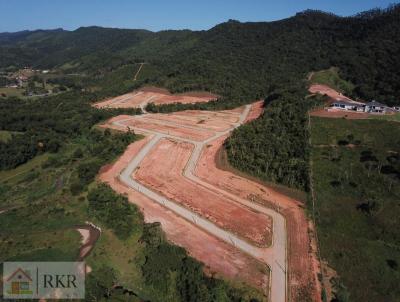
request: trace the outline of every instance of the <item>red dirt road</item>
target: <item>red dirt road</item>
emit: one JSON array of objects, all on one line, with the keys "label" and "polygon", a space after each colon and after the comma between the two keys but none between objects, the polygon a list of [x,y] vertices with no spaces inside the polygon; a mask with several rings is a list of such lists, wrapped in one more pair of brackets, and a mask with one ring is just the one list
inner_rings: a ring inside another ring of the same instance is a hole
[{"label": "red dirt road", "polygon": [[320,290],[317,278],[318,271],[313,262],[315,256],[310,249],[311,241],[309,234],[308,221],[304,213],[303,204],[293,199],[279,193],[268,187],[236,175],[228,171],[217,169],[215,160],[218,152],[222,145],[226,137],[222,137],[210,143],[204,150],[196,168],[196,175],[204,181],[209,183],[243,198],[254,201],[275,209],[285,216],[287,225],[289,248],[288,246],[289,255],[288,259],[289,267],[289,290],[291,301],[303,301],[307,297],[318,297],[317,302],[320,296]]},{"label": "red dirt road", "polygon": [[[102,126],[125,131],[130,127],[137,131],[152,130],[156,133],[167,133],[178,138],[160,140],[148,151],[133,174],[136,181],[178,203],[183,204],[216,224],[258,244],[266,241],[268,233],[268,218],[254,215],[253,206],[245,206],[247,213],[238,208],[231,208],[234,202],[232,197],[228,197],[228,193],[275,210],[283,215],[283,231],[273,233],[287,235],[287,244],[288,264],[287,293],[284,286],[279,286],[284,294],[278,293],[280,302],[282,298],[291,301],[320,301],[321,293],[317,276],[318,270],[312,248],[312,231],[304,213],[303,204],[256,182],[238,176],[230,172],[217,169],[215,162],[215,156],[227,135],[221,130],[228,129],[238,121],[243,108],[219,112],[195,111],[188,111],[169,114],[149,114],[139,117],[120,116],[112,119]],[[186,248],[191,255],[203,262],[213,271],[229,277],[240,275],[241,279],[260,288],[265,285],[266,278],[258,269],[262,264],[239,251],[236,247],[220,240],[180,217],[164,207],[120,182],[118,178],[121,171],[150,140],[146,139],[132,144],[121,158],[113,165],[103,170],[100,176],[101,180],[108,182],[116,191],[128,194],[129,199],[143,209],[146,221],[161,221],[163,229],[171,241]],[[197,163],[196,174],[204,183],[197,182],[182,175],[182,171],[189,159],[194,143],[182,142],[179,138],[186,138],[190,140],[204,140],[204,131],[219,134],[220,138],[209,141],[202,146],[202,155]],[[258,117],[263,110],[261,101],[252,106],[245,120],[250,121]],[[280,269],[275,266],[271,280],[274,285],[276,275]],[[275,251],[270,254],[273,264],[278,249],[270,249]],[[210,189],[205,183],[210,184],[215,189]],[[278,301],[275,294],[273,301]]]},{"label": "red dirt road", "polygon": [[203,231],[187,221],[149,199],[145,196],[130,188],[122,184],[118,179],[121,172],[128,164],[131,159],[142,149],[144,145],[150,141],[151,135],[141,140],[130,145],[124,153],[114,164],[106,166],[100,171],[99,178],[102,182],[108,183],[114,190],[122,194],[126,194],[130,201],[138,206],[144,214],[145,221],[149,223],[156,222],[160,222],[168,240],[176,244],[185,248],[191,256],[197,259],[205,264],[207,269],[211,273],[216,273],[223,276],[247,283],[257,288],[265,290],[268,286],[269,282],[269,274],[264,264],[245,254],[228,244]]},{"label": "red dirt road", "polygon": [[[260,213],[255,212],[228,199],[206,189],[182,176],[185,167],[193,150],[193,145],[185,142],[176,142],[164,139],[155,146],[141,164],[139,169],[134,176],[135,179],[150,188],[157,191],[168,198],[182,204],[188,208],[213,222],[222,228],[240,236],[256,246],[269,246],[271,243],[272,222],[270,217]],[[162,165],[154,165],[158,162],[162,163]]]},{"label": "red dirt road", "polygon": [[263,113],[264,109],[264,101],[260,100],[260,101],[253,103],[249,114],[246,119],[245,122],[250,122],[258,118]]},{"label": "red dirt road", "polygon": [[314,94],[317,94],[326,95],[332,98],[333,99],[341,99],[343,100],[354,101],[348,97],[347,97],[333,89],[326,85],[318,84],[314,84],[310,86],[309,91]]}]

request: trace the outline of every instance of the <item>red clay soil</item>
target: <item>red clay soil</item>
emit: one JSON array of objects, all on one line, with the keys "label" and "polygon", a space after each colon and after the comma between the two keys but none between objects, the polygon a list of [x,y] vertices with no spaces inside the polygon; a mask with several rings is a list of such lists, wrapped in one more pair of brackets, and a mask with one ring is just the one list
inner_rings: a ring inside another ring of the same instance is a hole
[{"label": "red clay soil", "polygon": [[348,97],[347,97],[328,86],[326,85],[318,84],[314,84],[310,86],[309,91],[314,94],[319,94],[326,95],[334,99],[339,99],[353,101],[353,100]]},{"label": "red clay soil", "polygon": [[[200,141],[204,140],[214,135],[214,131],[224,131],[230,128],[239,121],[240,114],[243,108],[239,109],[216,112],[212,111],[199,111],[191,110],[169,114],[154,114],[143,116],[135,116],[121,115],[110,119],[100,126],[106,128],[111,128],[117,130],[126,131],[130,127],[135,127],[150,130],[155,130],[167,134],[189,139]],[[258,105],[256,105],[255,109],[251,111],[252,115],[255,117],[261,112]],[[120,126],[112,125],[113,122],[125,120],[126,119],[130,119],[121,123],[127,126]],[[164,125],[166,121],[169,125]]]},{"label": "red clay soil", "polygon": [[[150,152],[144,159],[134,177],[138,181],[144,185],[177,202],[206,218],[222,228],[234,233],[251,243],[257,246],[267,246],[271,245],[272,231],[272,218],[264,214],[253,211],[205,188],[185,178],[182,174],[193,150],[193,145],[188,143],[181,142],[177,142],[167,139],[162,139]],[[156,165],[153,163],[163,163]]]},{"label": "red clay soil", "polygon": [[97,108],[136,108],[140,107],[140,104],[146,100],[146,94],[142,93],[139,96],[137,92],[133,92],[129,93],[112,98],[107,99],[99,102],[94,103],[93,106]]},{"label": "red clay soil", "polygon": [[261,290],[267,295],[266,290],[269,284],[269,273],[265,265],[243,253],[232,246],[203,231],[192,224],[156,203],[140,193],[124,185],[118,180],[118,176],[130,161],[152,137],[147,137],[130,145],[121,157],[114,163],[101,171],[98,178],[103,182],[107,183],[116,191],[127,196],[129,201],[137,205],[144,214],[144,218],[147,223],[160,222],[168,240],[186,249],[191,256],[204,263],[206,271],[235,280],[244,282]]},{"label": "red clay soil", "polygon": [[[321,301],[321,291],[317,276],[320,269],[319,264],[315,256],[315,244],[312,231],[304,212],[304,205],[265,186],[234,174],[230,172],[217,169],[215,161],[216,155],[226,137],[212,142],[205,148],[198,164],[196,173],[202,180],[241,197],[259,203],[276,210],[286,217],[288,237],[288,275],[289,301]],[[252,265],[251,269],[244,267],[250,261],[255,261],[239,252],[234,248],[205,233],[193,225],[148,199],[139,193],[126,187],[117,181],[115,177],[128,163],[132,156],[145,144],[141,141],[129,147],[126,153],[130,152],[130,156],[125,154],[117,163],[103,171],[116,191],[129,193],[130,200],[142,206],[146,217],[151,217],[152,221],[162,221],[163,228],[170,240],[184,247],[196,258],[210,266],[211,270],[221,273],[228,277],[240,273],[248,283],[259,286],[259,277],[252,278],[251,273],[259,274]],[[190,145],[184,143],[180,144],[170,142],[176,148],[164,143],[158,145],[147,155],[137,173],[158,190],[162,190],[162,195],[166,192],[176,200],[179,194],[184,194],[178,198],[185,202],[191,202],[185,200],[187,189],[189,195],[198,195],[199,190],[194,183],[186,179],[179,180],[181,191],[171,187],[162,187],[181,176],[182,170],[187,161],[191,149]],[[196,127],[203,124],[207,127],[213,123],[213,127],[223,127],[217,123],[230,119],[228,123],[234,123],[244,107],[233,110],[215,122],[211,119],[204,121],[204,117],[199,118],[198,114],[205,114],[204,112],[190,111],[175,113],[162,118],[157,116],[157,120],[165,119],[178,124],[183,124]],[[214,249],[217,243],[220,250],[223,246],[222,256],[228,261],[221,264],[220,254],[211,256],[209,244]],[[258,109],[254,105],[250,112],[251,117],[247,121],[257,117],[263,112],[259,103]],[[202,209],[204,201],[209,202],[209,194],[200,197],[195,206],[197,210]],[[169,158],[160,160],[160,155],[152,153],[158,153],[169,154]],[[112,121],[127,118],[122,116],[112,119],[104,127],[109,127]],[[126,127],[111,126],[113,129],[127,130]],[[179,232],[181,222],[187,225]],[[156,161],[164,163],[161,165],[154,165]],[[191,227],[191,231],[187,234],[187,227]],[[263,233],[258,229],[257,234]],[[190,183],[182,185],[184,181]],[[236,225],[229,225],[232,229]],[[164,148],[164,151],[155,149]],[[118,170],[115,165],[119,165]]]},{"label": "red clay soil", "polygon": [[226,130],[230,128],[239,121],[240,112],[226,110],[226,111],[215,112],[211,111],[202,111],[188,110],[186,111],[173,113],[171,114],[152,114],[151,119],[173,122],[176,124],[184,126],[194,126],[198,128],[210,129],[216,131],[222,131]]},{"label": "red clay soil", "polygon": [[151,122],[147,120],[143,120],[136,117],[123,123],[124,125],[135,128],[139,128],[148,130],[152,130],[166,134],[172,135],[184,138],[198,141],[202,141],[213,136],[214,134],[213,132],[200,129],[198,130],[171,125],[163,125],[156,123]]},{"label": "red clay soil", "polygon": [[253,103],[251,107],[250,111],[246,119],[245,118],[245,122],[250,122],[258,118],[263,113],[264,109],[264,102],[265,101],[261,100],[260,101]]},{"label": "red clay soil", "polygon": [[356,119],[368,119],[370,115],[368,113],[362,112],[355,112],[342,110],[338,110],[330,109],[331,110],[323,109],[316,109],[318,110],[311,111],[310,114],[312,116],[322,117],[329,118],[335,118]]},{"label": "red clay soil", "polygon": [[154,88],[144,88],[122,95],[104,100],[93,104],[94,107],[101,108],[138,108],[144,102],[151,102],[157,104],[186,103],[208,102],[211,100],[217,99],[215,95],[207,93],[199,93],[194,95],[182,94],[170,94],[169,92],[162,89],[152,87]]},{"label": "red clay soil", "polygon": [[221,147],[226,137],[222,137],[212,142],[204,149],[200,159],[196,168],[196,175],[204,181],[243,198],[263,204],[276,210],[282,214],[286,219],[288,238],[288,269],[289,281],[288,281],[290,301],[308,301],[308,298],[314,301],[320,301],[321,293],[320,285],[317,278],[319,271],[318,261],[311,247],[314,244],[309,233],[312,231],[309,227],[309,224],[304,212],[304,205],[297,201],[260,184],[245,178],[240,177],[228,171],[218,169],[215,161],[217,153]]}]

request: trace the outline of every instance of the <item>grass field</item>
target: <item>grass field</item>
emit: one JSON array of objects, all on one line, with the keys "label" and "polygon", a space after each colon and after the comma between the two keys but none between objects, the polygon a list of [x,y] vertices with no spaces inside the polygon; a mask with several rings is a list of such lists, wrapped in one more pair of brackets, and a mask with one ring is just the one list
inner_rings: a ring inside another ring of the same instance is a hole
[{"label": "grass field", "polygon": [[339,301],[380,301],[384,302],[399,301],[400,289],[398,285],[400,281],[400,240],[399,225],[400,209],[399,205],[400,193],[400,123],[375,120],[360,120],[326,119],[314,117],[312,121],[312,145],[313,179],[316,196],[316,219],[322,257],[338,272],[339,280],[345,287],[338,286]]},{"label": "grass field", "polygon": [[389,115],[372,115],[371,114],[370,119],[384,120],[391,121],[400,122],[400,113],[395,113],[397,114]]},{"label": "grass field", "polygon": [[5,97],[23,97],[23,93],[25,92],[25,89],[21,88],[13,88],[7,87],[4,87],[0,88],[0,98],[4,97],[1,95],[4,94],[7,96]]},{"label": "grass field", "polygon": [[21,165],[14,169],[0,171],[0,183],[6,183],[4,184],[14,185],[23,179],[23,178],[27,173],[35,171],[36,169],[40,169],[41,164],[47,160],[48,158],[48,154],[43,154],[38,156],[24,164]]},{"label": "grass field", "polygon": [[[21,88],[1,87],[0,88],[0,99],[10,97],[17,97],[23,99],[34,99],[39,97],[34,95],[32,96],[23,95],[26,91],[27,84],[25,82]],[[46,83],[45,88],[47,90],[52,90],[59,87],[59,85],[55,85],[50,83]],[[35,86],[39,88],[42,88],[42,84],[37,82],[35,82]],[[60,93],[62,93],[62,91],[55,93],[52,94],[54,95]],[[39,94],[44,93],[47,91],[42,91],[44,92],[36,93]]]},{"label": "grass field", "polygon": [[324,84],[348,95],[353,91],[354,87],[355,86],[351,83],[342,79],[339,75],[339,69],[335,67],[331,67],[330,69],[314,72],[311,77],[310,82],[313,84]]}]

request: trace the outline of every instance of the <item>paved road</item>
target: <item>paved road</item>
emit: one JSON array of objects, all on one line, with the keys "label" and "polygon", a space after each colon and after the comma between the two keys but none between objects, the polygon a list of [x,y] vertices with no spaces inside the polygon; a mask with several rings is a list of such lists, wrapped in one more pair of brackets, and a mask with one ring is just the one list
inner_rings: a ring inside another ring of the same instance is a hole
[{"label": "paved road", "polygon": [[[121,173],[120,178],[122,182],[145,195],[160,204],[168,208],[184,218],[217,237],[225,241],[257,259],[267,264],[271,270],[270,299],[273,302],[285,302],[287,289],[287,246],[286,225],[284,217],[276,211],[251,202],[247,200],[225,191],[199,179],[194,173],[198,161],[201,155],[203,147],[212,141],[231,132],[235,128],[240,126],[244,121],[249,113],[251,106],[247,105],[240,116],[239,121],[226,131],[216,132],[214,136],[204,141],[196,141],[145,129],[134,127],[134,130],[154,135],[152,139],[140,151],[130,162],[126,168]],[[272,217],[273,221],[273,238],[271,247],[265,248],[257,247],[253,245],[233,234],[217,226],[211,222],[188,209],[147,188],[132,178],[131,176],[140,163],[148,153],[162,138],[170,138],[176,140],[188,142],[195,146],[194,150],[184,170],[183,175],[202,186],[219,194],[229,197],[233,202],[237,202],[262,213],[264,213]],[[114,122],[113,124],[121,127],[126,128],[125,122],[139,117],[138,116]],[[167,122],[164,124],[170,124],[174,122]],[[138,118],[146,118],[143,115]]]}]

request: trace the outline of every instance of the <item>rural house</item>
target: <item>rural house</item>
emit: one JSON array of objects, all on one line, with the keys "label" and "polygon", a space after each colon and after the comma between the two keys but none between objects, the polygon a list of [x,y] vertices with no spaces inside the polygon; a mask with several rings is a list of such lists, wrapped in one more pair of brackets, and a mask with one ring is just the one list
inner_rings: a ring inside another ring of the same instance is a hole
[{"label": "rural house", "polygon": [[374,113],[383,114],[391,112],[398,111],[399,107],[390,108],[384,104],[374,101],[369,102],[365,104],[363,103],[351,101],[343,100],[339,99],[332,102],[330,106],[331,108],[336,109],[352,111],[371,113]]},{"label": "rural house", "polygon": [[366,104],[365,105],[365,112],[372,113],[383,113],[387,112],[389,108],[385,105],[375,101],[373,101]]},{"label": "rural house", "polygon": [[334,101],[331,105],[331,107],[344,110],[355,110],[356,104],[342,100],[336,100],[338,101]]}]

